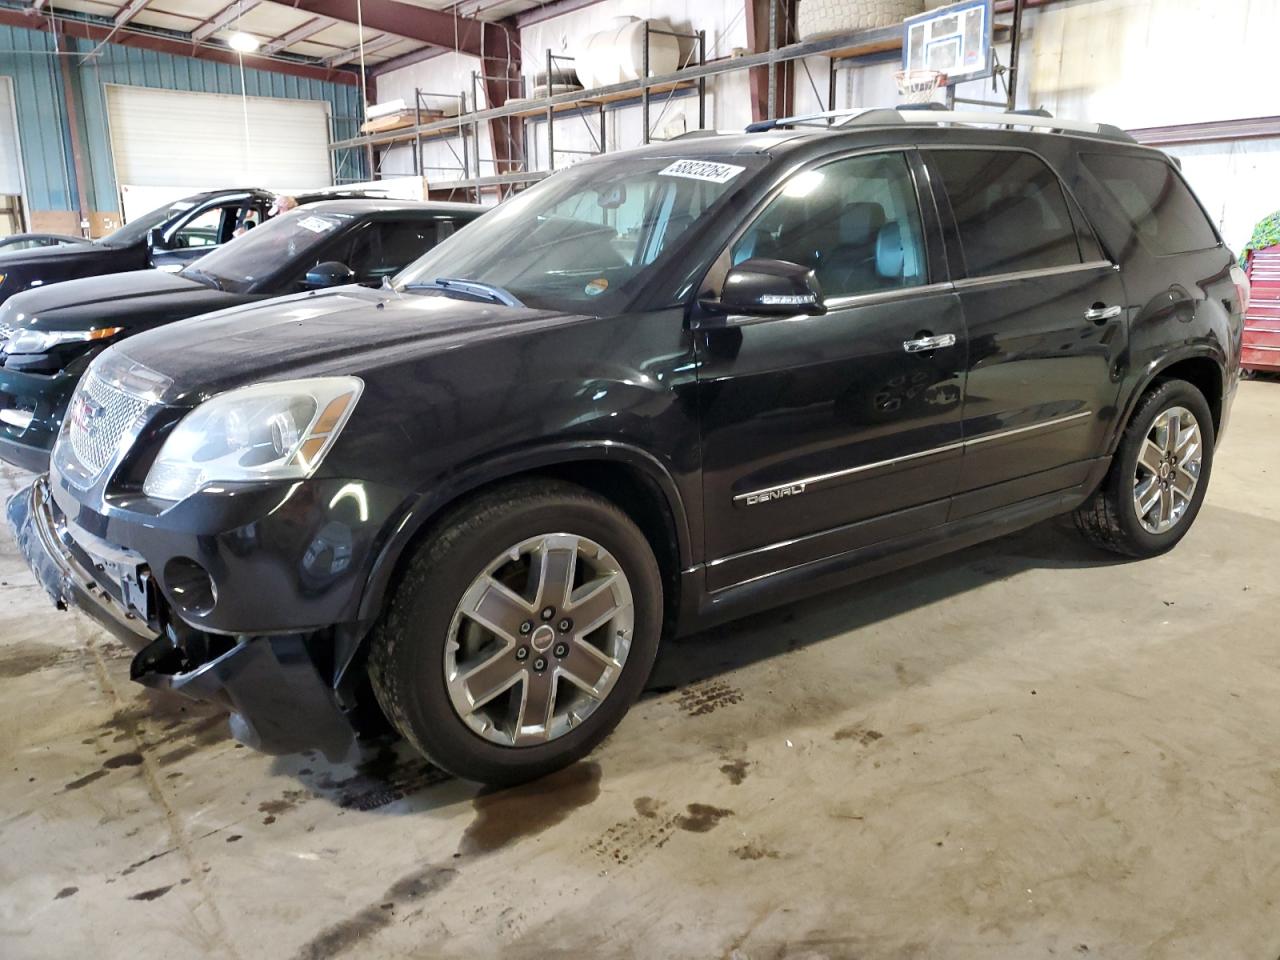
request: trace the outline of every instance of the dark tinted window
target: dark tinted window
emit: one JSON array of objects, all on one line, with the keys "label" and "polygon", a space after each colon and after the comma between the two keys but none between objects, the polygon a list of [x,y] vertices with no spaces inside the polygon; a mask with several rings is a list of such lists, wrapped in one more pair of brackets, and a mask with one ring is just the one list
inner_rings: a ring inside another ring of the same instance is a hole
[{"label": "dark tinted window", "polygon": [[425,253],[438,242],[439,222],[430,220],[411,220],[407,221],[379,221],[358,233],[348,264],[360,280],[373,280],[393,275]]},{"label": "dark tinted window", "polygon": [[925,253],[914,185],[904,155],[895,153],[854,157],[795,174],[747,231],[736,241],[731,254],[734,265],[750,258],[786,260],[813,268],[825,297],[836,297],[923,284],[926,277]]},{"label": "dark tinted window", "polygon": [[1213,247],[1218,243],[1214,231],[1198,204],[1173,167],[1162,160],[1098,154],[1081,156],[1082,162],[1127,219],[1145,246],[1156,254],[1172,254]]},{"label": "dark tinted window", "polygon": [[956,219],[969,276],[983,276],[1069,265],[1081,262],[1080,252],[1062,188],[1055,174],[1037,156],[1017,151],[955,150],[930,153],[941,174]]}]

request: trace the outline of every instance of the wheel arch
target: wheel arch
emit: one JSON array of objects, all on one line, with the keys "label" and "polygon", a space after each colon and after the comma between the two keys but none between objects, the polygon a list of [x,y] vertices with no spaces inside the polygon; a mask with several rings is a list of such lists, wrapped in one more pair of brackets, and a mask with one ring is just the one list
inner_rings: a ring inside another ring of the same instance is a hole
[{"label": "wheel arch", "polygon": [[652,546],[662,572],[669,616],[676,607],[681,571],[692,565],[693,550],[689,522],[682,496],[671,472],[652,453],[611,440],[539,447],[473,465],[411,500],[392,521],[392,530],[381,547],[367,577],[359,608],[359,621],[370,623],[378,617],[386,594],[406,558],[434,530],[445,515],[459,503],[494,486],[539,476],[577,484],[617,504],[635,521]]},{"label": "wheel arch", "polygon": [[1202,346],[1193,346],[1185,349],[1168,353],[1150,362],[1143,370],[1128,398],[1122,416],[1118,418],[1107,452],[1114,454],[1141,398],[1153,384],[1161,380],[1182,379],[1196,387],[1204,396],[1212,414],[1215,438],[1221,425],[1228,374],[1224,356]]}]

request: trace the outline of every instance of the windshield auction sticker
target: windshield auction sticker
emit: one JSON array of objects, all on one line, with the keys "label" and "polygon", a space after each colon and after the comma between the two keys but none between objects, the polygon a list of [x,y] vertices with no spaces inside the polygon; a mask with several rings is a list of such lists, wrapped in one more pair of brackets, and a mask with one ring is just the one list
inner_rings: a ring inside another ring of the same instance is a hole
[{"label": "windshield auction sticker", "polygon": [[745,167],[723,163],[699,160],[679,160],[658,172],[660,176],[677,177],[722,184],[727,182],[744,171]]},{"label": "windshield auction sticker", "polygon": [[315,233],[323,233],[328,231],[335,226],[335,222],[319,216],[311,215],[302,218],[298,220],[298,226]]}]

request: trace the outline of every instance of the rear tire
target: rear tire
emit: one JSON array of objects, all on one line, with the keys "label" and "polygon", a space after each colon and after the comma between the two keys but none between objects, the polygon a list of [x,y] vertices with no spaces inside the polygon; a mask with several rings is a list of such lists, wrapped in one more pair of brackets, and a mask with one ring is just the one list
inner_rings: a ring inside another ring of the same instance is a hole
[{"label": "rear tire", "polygon": [[586,756],[615,727],[643,689],[654,660],[662,627],[662,583],[657,561],[644,535],[617,506],[587,490],[559,481],[521,481],[484,493],[451,512],[409,561],[372,636],[368,669],[376,697],[392,724],[432,762],[458,777],[503,786],[541,777]]},{"label": "rear tire", "polygon": [[1207,401],[1196,387],[1181,379],[1157,382],[1141,398],[1122,437],[1107,475],[1099,489],[1073,513],[1076,527],[1085,538],[1098,547],[1127,556],[1144,558],[1170,551],[1190,529],[1203,502],[1213,464],[1214,425]]}]

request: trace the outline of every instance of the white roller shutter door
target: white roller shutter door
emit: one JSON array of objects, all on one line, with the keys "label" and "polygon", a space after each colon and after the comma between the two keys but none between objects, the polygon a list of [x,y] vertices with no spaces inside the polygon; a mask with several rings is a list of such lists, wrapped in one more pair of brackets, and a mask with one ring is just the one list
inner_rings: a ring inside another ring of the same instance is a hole
[{"label": "white roller shutter door", "polygon": [[240,96],[184,92],[115,85],[106,86],[111,141],[117,184],[153,187],[259,186],[270,189],[323,187],[331,184],[328,144],[328,104],[320,101],[249,97],[245,103]]}]

